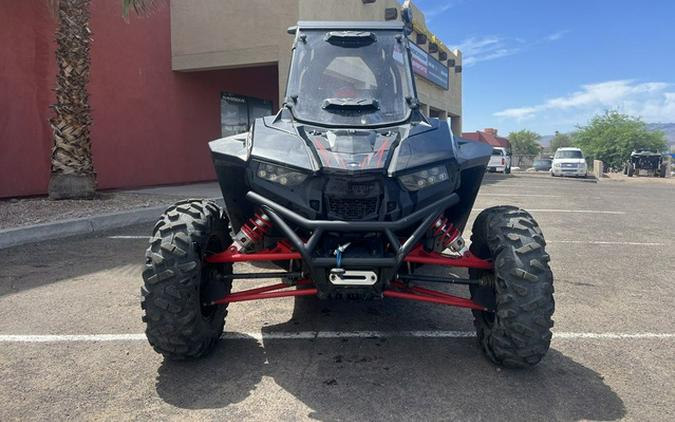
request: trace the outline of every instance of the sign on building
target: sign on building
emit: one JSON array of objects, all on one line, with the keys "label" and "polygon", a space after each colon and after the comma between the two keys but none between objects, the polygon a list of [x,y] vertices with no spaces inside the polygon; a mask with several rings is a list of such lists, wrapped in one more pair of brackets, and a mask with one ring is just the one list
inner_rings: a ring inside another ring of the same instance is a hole
[{"label": "sign on building", "polygon": [[411,42],[410,44],[413,69],[414,73],[434,84],[439,86],[445,90],[449,90],[449,72],[448,67],[433,57],[421,48]]},{"label": "sign on building", "polygon": [[223,92],[221,95],[221,136],[225,137],[241,133],[248,131],[254,120],[259,117],[267,116],[272,114],[272,102],[265,100]]}]

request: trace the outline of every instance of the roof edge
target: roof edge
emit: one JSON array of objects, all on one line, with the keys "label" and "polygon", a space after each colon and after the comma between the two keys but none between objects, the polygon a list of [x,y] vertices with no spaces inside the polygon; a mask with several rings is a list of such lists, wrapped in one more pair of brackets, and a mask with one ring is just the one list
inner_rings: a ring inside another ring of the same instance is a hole
[{"label": "roof edge", "polygon": [[299,21],[297,25],[299,29],[379,29],[402,30],[404,26],[402,22],[398,21]]}]

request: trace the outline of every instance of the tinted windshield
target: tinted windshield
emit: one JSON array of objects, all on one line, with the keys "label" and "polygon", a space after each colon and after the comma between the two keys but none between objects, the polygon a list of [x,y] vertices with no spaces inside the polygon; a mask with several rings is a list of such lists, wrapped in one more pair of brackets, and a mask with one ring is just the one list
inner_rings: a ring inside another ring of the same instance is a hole
[{"label": "tinted windshield", "polygon": [[504,152],[501,150],[497,149],[493,149],[492,154],[494,156],[500,156],[504,155]]},{"label": "tinted windshield", "polygon": [[534,160],[534,166],[542,166],[551,165],[551,160]]},{"label": "tinted windshield", "polygon": [[406,98],[413,95],[404,37],[400,43],[395,37],[402,34],[397,31],[383,31],[365,32],[305,30],[301,32],[294,52],[287,90],[287,97],[293,98],[292,112],[297,119],[320,124],[354,126],[368,126],[400,122],[408,118],[410,111]]},{"label": "tinted windshield", "polygon": [[555,155],[555,158],[561,159],[578,158],[583,158],[581,151],[575,150],[565,150],[563,151],[557,151]]}]

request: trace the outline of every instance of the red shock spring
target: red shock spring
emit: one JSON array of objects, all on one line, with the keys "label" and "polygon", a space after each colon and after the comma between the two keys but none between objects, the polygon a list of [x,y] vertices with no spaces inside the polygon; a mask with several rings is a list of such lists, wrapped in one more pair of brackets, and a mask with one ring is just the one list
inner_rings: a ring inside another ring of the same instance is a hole
[{"label": "red shock spring", "polygon": [[260,241],[263,237],[271,228],[272,224],[267,215],[263,211],[258,211],[253,217],[249,219],[247,224],[245,224],[241,227],[241,231],[245,234],[249,241],[254,243]]},{"label": "red shock spring", "polygon": [[459,235],[459,232],[449,220],[445,217],[441,216],[434,224],[434,237],[439,236],[438,241],[443,248],[447,248]]},{"label": "red shock spring", "polygon": [[255,244],[262,240],[264,236],[271,228],[272,224],[268,216],[263,211],[259,211],[243,225],[242,224],[240,231],[238,232],[230,249],[234,251],[250,250],[254,248]]}]

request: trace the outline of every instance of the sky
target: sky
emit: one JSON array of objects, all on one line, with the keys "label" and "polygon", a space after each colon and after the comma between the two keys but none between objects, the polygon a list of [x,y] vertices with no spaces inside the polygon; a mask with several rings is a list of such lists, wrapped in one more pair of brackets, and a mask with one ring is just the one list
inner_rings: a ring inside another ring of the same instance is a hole
[{"label": "sky", "polygon": [[463,53],[463,131],[473,131],[489,127],[498,128],[500,134],[522,129],[530,129],[542,135],[573,131],[577,126],[586,124],[593,115],[608,110],[616,110],[641,117],[645,122],[675,123],[675,1],[665,0],[558,0],[415,0],[415,4],[424,12],[429,29],[451,48],[459,48]]}]

